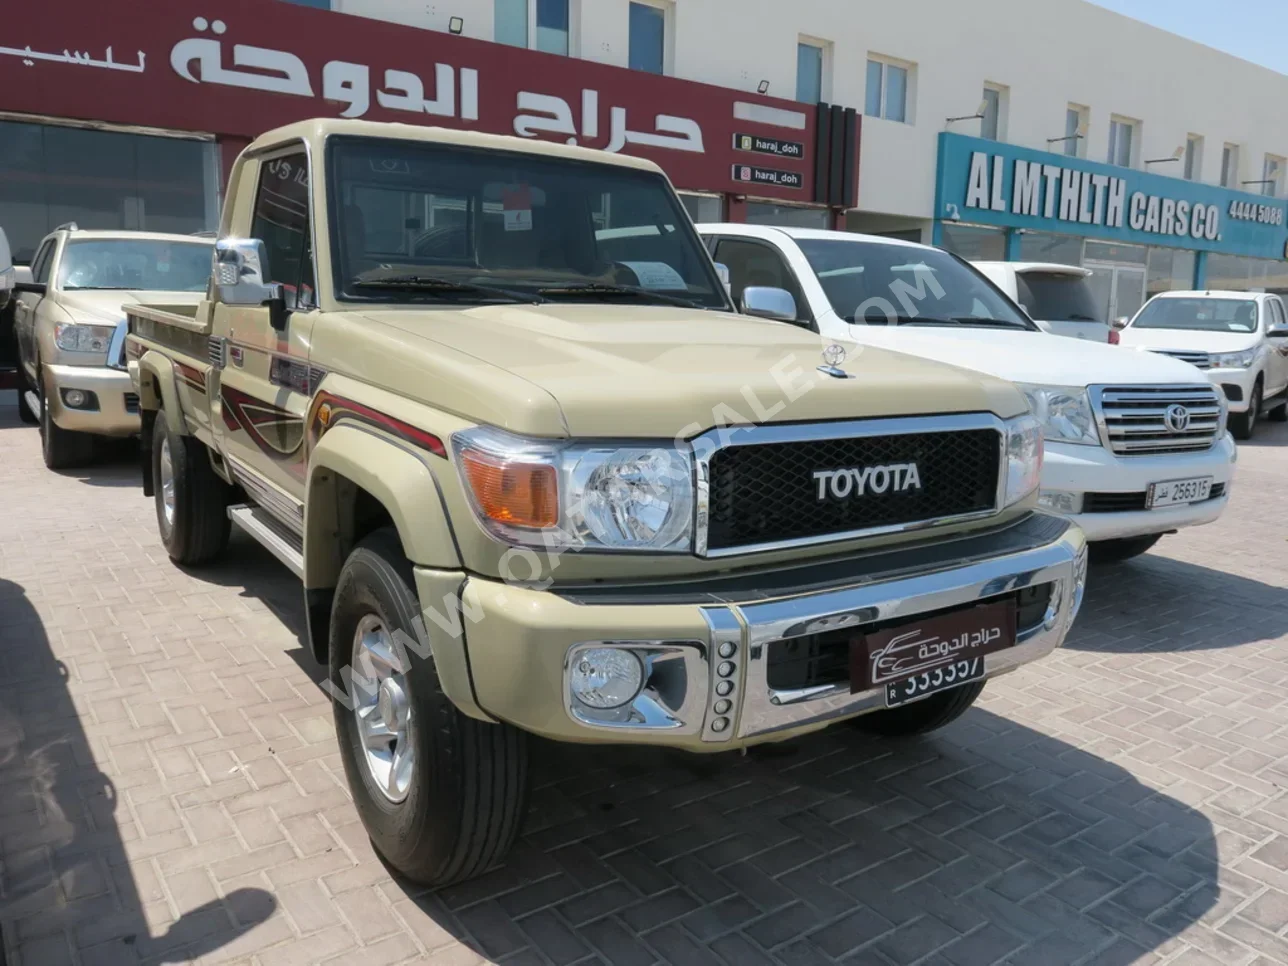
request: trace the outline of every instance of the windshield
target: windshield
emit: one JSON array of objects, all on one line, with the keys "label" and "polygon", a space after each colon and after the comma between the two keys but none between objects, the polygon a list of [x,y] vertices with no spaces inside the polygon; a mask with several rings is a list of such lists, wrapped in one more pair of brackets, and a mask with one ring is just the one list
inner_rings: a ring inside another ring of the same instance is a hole
[{"label": "windshield", "polygon": [[1250,333],[1257,331],[1258,317],[1256,300],[1247,299],[1225,299],[1194,297],[1156,298],[1147,303],[1131,324],[1131,328],[1150,329],[1170,329]]},{"label": "windshield", "polygon": [[185,242],[148,239],[88,239],[68,242],[64,248],[59,271],[59,285],[63,290],[116,289],[151,291],[205,292],[211,273],[213,243],[200,241]]},{"label": "windshield", "polygon": [[627,301],[729,309],[725,290],[679,201],[661,174],[611,165],[430,143],[338,138],[334,140],[331,169],[333,244],[337,291],[348,300],[486,302],[515,296],[556,301]]},{"label": "windshield", "polygon": [[835,312],[846,321],[882,325],[912,317],[943,320],[969,325],[972,319],[998,321],[1029,329],[1034,327],[987,280],[953,256],[937,249],[857,241],[802,238],[797,242],[814,271]]},{"label": "windshield", "polygon": [[1048,321],[1079,321],[1104,324],[1105,320],[1097,306],[1092,288],[1086,277],[1067,273],[1030,271],[1017,273],[1017,300],[1033,319]]}]

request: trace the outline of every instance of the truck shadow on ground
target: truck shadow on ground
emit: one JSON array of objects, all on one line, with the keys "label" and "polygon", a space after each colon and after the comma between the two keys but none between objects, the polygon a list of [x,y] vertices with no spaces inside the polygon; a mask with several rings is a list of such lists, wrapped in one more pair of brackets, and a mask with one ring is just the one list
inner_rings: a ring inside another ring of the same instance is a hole
[{"label": "truck shadow on ground", "polygon": [[402,882],[405,892],[440,926],[490,960],[503,960],[528,946],[561,963],[599,952],[612,962],[809,963],[911,963],[941,951],[935,963],[1073,964],[1091,957],[1101,966],[1127,966],[1166,944],[1212,909],[1220,894],[1218,853],[1212,825],[1202,813],[1143,785],[1119,766],[978,708],[935,737],[897,743],[879,742],[844,726],[788,744],[710,758],[643,749],[576,747],[537,742],[534,772],[539,777],[522,839],[505,866],[469,883],[433,893]]},{"label": "truck shadow on ground", "polygon": [[1070,649],[1116,653],[1190,651],[1229,647],[1275,639],[1288,633],[1288,595],[1285,588],[1150,552],[1125,563],[1091,567],[1084,606],[1064,646]]},{"label": "truck shadow on ground", "polygon": [[[129,866],[126,844],[140,837],[110,778],[97,765],[69,690],[67,667],[55,657],[38,614],[20,585],[0,578],[0,934],[0,963],[6,949],[18,951],[23,966],[69,962],[180,963],[211,953],[267,920],[278,906],[274,897],[261,889],[243,888],[174,917],[161,891],[142,896]],[[169,922],[155,935],[149,922]]]}]

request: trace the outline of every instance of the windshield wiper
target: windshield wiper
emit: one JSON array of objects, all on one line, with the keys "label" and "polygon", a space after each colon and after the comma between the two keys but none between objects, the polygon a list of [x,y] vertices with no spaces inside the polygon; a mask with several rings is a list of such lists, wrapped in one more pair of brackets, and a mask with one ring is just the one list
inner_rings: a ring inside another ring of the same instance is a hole
[{"label": "windshield wiper", "polygon": [[544,296],[576,296],[621,295],[647,299],[662,303],[686,307],[703,307],[696,300],[670,295],[639,287],[595,282],[586,282],[566,286],[541,288],[537,291]]},{"label": "windshield wiper", "polygon": [[354,288],[363,288],[429,292],[437,294],[475,294],[516,303],[541,303],[549,301],[537,294],[460,280],[455,280],[442,277],[409,274],[365,279],[360,277],[350,281],[349,285]]},{"label": "windshield wiper", "polygon": [[993,327],[1018,328],[1030,331],[1028,326],[1021,322],[1004,320],[985,317],[958,317],[954,320],[965,325],[975,325],[983,327]]},{"label": "windshield wiper", "polygon": [[854,317],[849,317],[844,320],[854,324],[865,324],[871,326],[955,326],[963,324],[958,320],[953,318],[939,318],[924,316],[916,316],[898,315],[867,318],[859,320]]}]

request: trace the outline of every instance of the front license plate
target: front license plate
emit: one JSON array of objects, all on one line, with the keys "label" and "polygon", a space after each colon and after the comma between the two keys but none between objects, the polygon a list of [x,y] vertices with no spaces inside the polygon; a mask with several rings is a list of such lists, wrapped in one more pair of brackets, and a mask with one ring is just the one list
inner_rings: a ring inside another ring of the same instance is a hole
[{"label": "front license plate", "polygon": [[1212,484],[1212,477],[1203,477],[1161,482],[1150,485],[1147,496],[1146,507],[1150,509],[1160,507],[1204,501],[1209,498]]},{"label": "front license plate", "polygon": [[892,706],[984,677],[985,655],[1013,646],[1016,639],[1016,605],[1014,599],[1001,602],[979,605],[907,623],[863,636],[851,644],[851,692],[855,693],[885,686],[887,704]]}]

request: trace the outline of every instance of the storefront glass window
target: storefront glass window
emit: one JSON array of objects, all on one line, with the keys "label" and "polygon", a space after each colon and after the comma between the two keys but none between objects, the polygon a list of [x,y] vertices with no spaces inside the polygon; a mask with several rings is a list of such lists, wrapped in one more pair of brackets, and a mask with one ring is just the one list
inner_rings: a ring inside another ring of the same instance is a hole
[{"label": "storefront glass window", "polygon": [[1195,252],[1177,249],[1154,248],[1149,250],[1147,278],[1147,295],[1151,296],[1166,291],[1185,291],[1192,290],[1195,266]]},{"label": "storefront glass window", "polygon": [[1021,235],[1020,246],[1020,261],[1064,264],[1078,266],[1082,265],[1083,239],[1079,237],[1054,233],[1026,231]]},{"label": "storefront glass window", "polygon": [[944,223],[942,227],[942,247],[970,261],[999,261],[1005,259],[1006,235],[1004,230],[974,226]]},{"label": "storefront glass window", "polygon": [[1250,291],[1265,291],[1280,294],[1288,293],[1288,264],[1274,260],[1212,254],[1207,261],[1206,289],[1211,290]]},{"label": "storefront glass window", "polygon": [[1124,264],[1145,265],[1148,259],[1148,249],[1142,246],[1117,244],[1088,240],[1085,247],[1084,260],[1090,262],[1108,262]]},{"label": "storefront glass window", "polygon": [[747,223],[778,226],[825,229],[829,227],[829,214],[826,209],[797,207],[760,202],[748,202],[746,206],[746,219]]},{"label": "storefront glass window", "polygon": [[214,229],[217,221],[217,184],[215,144],[208,142],[47,125],[0,121],[0,220],[10,240],[16,262],[29,262],[41,238],[60,224],[71,221],[86,229],[128,229],[189,233]]},{"label": "storefront glass window", "polygon": [[680,193],[679,197],[690,217],[696,223],[712,223],[724,221],[724,204],[723,197],[717,196],[686,193]]}]

